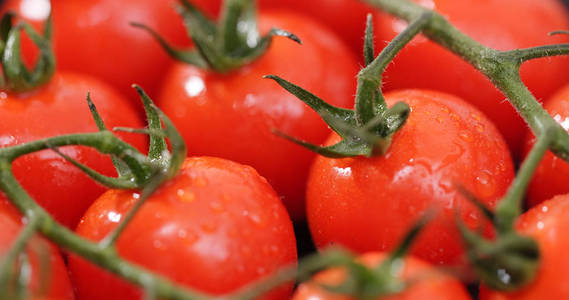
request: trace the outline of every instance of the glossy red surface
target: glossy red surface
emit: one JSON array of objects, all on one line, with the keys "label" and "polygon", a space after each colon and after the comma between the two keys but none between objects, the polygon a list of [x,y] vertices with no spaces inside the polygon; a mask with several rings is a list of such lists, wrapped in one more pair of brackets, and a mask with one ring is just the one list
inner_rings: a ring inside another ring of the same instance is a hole
[{"label": "glossy red surface", "polygon": [[[163,275],[178,283],[209,293],[220,294],[232,291],[254,280],[272,273],[278,268],[296,262],[296,246],[292,224],[286,210],[268,183],[252,168],[218,158],[203,157],[187,159],[179,175],[162,186],[144,204],[118,240],[117,251],[126,259]],[[70,256],[71,275],[79,299],[140,299],[141,291],[75,256]],[[140,196],[136,192],[111,190],[98,199],[88,211],[77,228],[77,234],[95,241],[101,240],[117,225]],[[269,294],[263,299],[288,299],[292,290],[292,283]]]},{"label": "glossy red surface", "polygon": [[[453,54],[423,37],[418,37],[400,53],[386,71],[384,83],[384,90],[408,88],[422,88],[433,89],[454,94],[468,101],[477,107],[493,121],[508,143],[515,159],[521,155],[525,124],[505,98],[482,74]],[[562,29],[569,29],[569,17],[560,2],[556,0],[546,0],[540,1],[526,0],[416,0],[421,4],[442,13],[456,27],[482,44],[500,50],[507,50],[559,43],[567,43],[569,39],[566,35],[548,36],[549,32]],[[522,66],[521,75],[524,82],[540,101],[548,98],[569,80],[569,57],[555,57],[540,59],[526,63]],[[405,23],[390,17],[384,16],[376,19],[376,39],[379,43],[391,40],[405,28]]]},{"label": "glossy red surface", "polygon": [[[44,239],[38,236],[34,236],[29,240],[25,250],[30,263],[30,277],[31,279],[27,299],[32,300],[71,300],[75,299],[73,290],[67,273],[67,269],[61,256],[57,248],[52,245]],[[0,257],[4,258],[17,238],[24,226],[22,225],[24,220],[14,207],[7,203],[4,199],[0,199],[0,241]],[[47,269],[42,269],[43,265]],[[5,296],[3,289],[3,296]]]},{"label": "glossy red surface", "polygon": [[[429,209],[433,209],[437,215],[426,227],[412,247],[411,253],[434,264],[464,265],[463,245],[455,224],[455,211],[469,227],[474,228],[486,224],[479,211],[460,194],[456,185],[460,184],[473,193],[486,205],[493,207],[498,199],[505,193],[514,176],[513,164],[505,143],[493,125],[477,110],[459,98],[444,93],[419,90],[406,90],[387,94],[386,99],[390,106],[401,100],[411,105],[411,113],[407,122],[401,130],[393,136],[392,143],[385,155],[371,158],[362,157],[338,159],[318,157],[312,167],[309,177],[307,192],[307,215],[312,235],[317,246],[321,248],[336,244],[345,246],[360,253],[371,251],[387,251],[396,246],[415,220]],[[326,144],[333,144],[340,139],[334,134]]]},{"label": "glossy red surface", "polygon": [[[59,69],[75,71],[92,75],[101,79],[112,85],[137,103],[137,95],[130,86],[135,83],[140,85],[153,97],[162,82],[163,75],[173,61],[147,32],[130,26],[130,22],[142,23],[154,29],[169,41],[177,45],[188,46],[189,40],[181,19],[174,9],[177,0],[100,0],[92,1],[54,0],[51,3],[53,13],[54,31],[54,46]],[[7,0],[3,10],[12,10],[25,20],[31,22],[40,28],[49,12],[48,0]],[[210,0],[194,0],[193,3],[213,14],[215,9]],[[33,52],[28,49],[23,50]]]},{"label": "glossy red surface", "polygon": [[[383,300],[407,300],[426,299],[449,300],[466,300],[471,299],[461,282],[455,278],[436,270],[433,266],[419,259],[409,256],[404,259],[402,270],[399,273],[394,275],[402,280],[414,280],[402,293],[390,295],[386,295],[376,298]],[[316,274],[313,279],[300,285],[293,296],[292,300],[351,300],[356,298],[346,296],[332,293],[323,289],[321,285],[334,285],[341,284],[345,277],[345,270],[339,269],[331,269]],[[386,253],[373,252],[364,254],[360,257],[361,263],[369,267],[374,267],[379,265],[386,257]]]},{"label": "glossy red surface", "polygon": [[481,289],[480,300],[504,300],[513,299],[517,300],[550,299],[565,299],[569,298],[569,287],[566,281],[569,264],[567,253],[569,246],[569,239],[567,235],[569,228],[569,195],[566,194],[558,196],[531,209],[522,215],[518,221],[516,228],[522,234],[530,236],[537,240],[540,250],[540,260],[541,264],[538,270],[535,280],[528,285],[515,292],[509,293],[494,292],[484,288]]},{"label": "glossy red surface", "polygon": [[[144,126],[136,111],[129,102],[108,85],[87,76],[64,72],[57,73],[47,85],[34,91],[20,94],[0,93],[0,148],[63,134],[87,132],[96,132],[97,128],[91,116],[86,100],[87,91],[91,93],[92,98],[108,128],[119,126],[139,128]],[[23,156],[14,161],[13,170],[16,177],[33,198],[60,222],[73,229],[89,205],[106,190],[64,159],[50,149],[39,152]],[[86,147],[70,146],[59,149],[65,154],[109,176],[115,174],[114,168],[109,158],[100,154],[95,150]],[[125,140],[141,150],[146,149],[144,136],[120,134]]]},{"label": "glossy red surface", "polygon": [[280,76],[308,90],[332,104],[344,107],[352,107],[358,66],[351,53],[336,37],[324,28],[304,17],[289,13],[275,12],[260,15],[260,25],[264,32],[273,26],[290,29],[298,34],[303,41],[303,46],[283,38],[276,38],[268,52],[255,62],[225,75],[202,70],[195,67],[178,63],[168,74],[157,104],[172,120],[184,137],[191,155],[208,155],[226,158],[252,166],[269,181],[282,198],[294,219],[301,219],[304,215],[304,193],[308,168],[315,155],[309,151],[273,134],[272,129],[277,129],[290,135],[316,143],[322,143],[330,131],[316,113],[294,96],[270,80],[261,78],[265,75],[272,74]]},{"label": "glossy red surface", "polygon": [[[569,164],[548,151],[535,171],[533,178],[528,187],[527,196],[528,207],[534,206],[557,195],[569,193]],[[557,92],[554,96],[545,103],[544,107],[554,119],[564,128],[569,131],[569,86],[566,87]],[[535,137],[528,131],[525,146],[525,154],[527,155],[535,142]]]}]

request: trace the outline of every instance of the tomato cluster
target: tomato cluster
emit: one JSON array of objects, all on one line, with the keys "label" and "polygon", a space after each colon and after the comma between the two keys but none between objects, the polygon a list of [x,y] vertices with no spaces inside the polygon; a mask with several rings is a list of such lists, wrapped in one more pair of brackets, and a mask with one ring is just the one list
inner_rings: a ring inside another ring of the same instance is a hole
[{"label": "tomato cluster", "polygon": [[[374,91],[372,113],[360,109],[362,68],[372,65],[362,55],[366,25],[366,14],[372,21],[378,55],[408,24],[357,0],[259,0],[255,7],[252,1],[213,0],[169,1],[99,0],[7,0],[0,4],[1,13],[14,12],[13,24],[31,24],[30,30],[0,24],[2,72],[0,95],[0,149],[62,134],[95,132],[102,127],[91,118],[96,110],[109,128],[128,127],[115,134],[145,155],[150,144],[144,130],[145,118],[132,84],[140,84],[180,132],[189,152],[177,175],[160,185],[130,220],[129,213],[142,197],[139,189],[108,189],[77,168],[80,163],[107,177],[116,176],[115,161],[86,146],[76,145],[32,153],[16,159],[11,168],[1,165],[0,173],[11,171],[33,199],[61,224],[85,240],[102,243],[125,219],[129,221],[114,247],[120,257],[179,285],[212,295],[230,294],[287,266],[297,266],[299,256],[340,246],[361,256],[343,268],[328,269],[296,287],[290,281],[265,293],[262,299],[351,299],[346,290],[381,299],[471,299],[462,280],[477,285],[470,247],[465,247],[465,231],[471,230],[491,241],[504,233],[489,216],[514,182],[517,168],[535,145],[535,138],[514,108],[486,77],[465,61],[419,34],[398,53],[383,75],[383,95]],[[569,298],[561,280],[567,259],[563,252],[569,240],[562,234],[567,227],[569,163],[548,152],[537,168],[525,194],[527,211],[517,220],[517,232],[538,242],[540,266],[532,283],[514,291],[497,291],[482,283],[479,299],[535,299],[539,297]],[[437,11],[468,36],[499,51],[569,42],[567,35],[547,36],[553,30],[569,30],[569,14],[558,0],[414,0],[422,6]],[[118,275],[120,267],[109,272],[74,249],[59,249],[42,237],[34,236],[17,257],[14,271],[28,274],[25,299],[141,299],[152,287],[139,287]],[[520,68],[523,81],[557,123],[569,132],[569,58],[545,58],[528,62]],[[31,218],[22,217],[5,194],[0,195],[0,257],[8,257],[16,240]],[[50,79],[34,88],[21,85],[34,76],[22,71],[22,82],[12,77],[14,61],[10,53],[22,54],[22,68],[41,67],[51,52],[57,64]],[[407,257],[392,257],[418,218],[434,215],[409,244]],[[16,297],[21,279],[3,279],[0,259],[0,296]],[[29,31],[42,32],[54,51],[47,53]],[[97,108],[87,105],[85,99],[89,93]],[[463,277],[457,278],[440,269],[451,269]],[[394,107],[405,107],[396,115],[388,115]],[[369,282],[379,282],[383,286],[376,289]]]}]

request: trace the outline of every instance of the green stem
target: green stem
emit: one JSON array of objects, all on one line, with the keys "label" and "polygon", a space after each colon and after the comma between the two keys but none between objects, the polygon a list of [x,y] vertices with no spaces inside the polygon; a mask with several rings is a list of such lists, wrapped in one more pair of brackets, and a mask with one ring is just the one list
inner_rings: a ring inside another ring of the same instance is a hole
[{"label": "green stem", "polygon": [[14,263],[19,255],[23,252],[28,242],[33,236],[37,230],[38,224],[37,219],[34,218],[29,220],[19,234],[17,238],[13,243],[10,249],[4,256],[0,262],[0,290],[6,290],[11,276],[13,271]]},{"label": "green stem", "polygon": [[529,48],[525,49],[520,49],[504,52],[509,54],[518,58],[520,62],[524,62],[529,60],[546,57],[565,55],[569,54],[569,44],[556,44],[552,45],[547,45]]},{"label": "green stem", "polygon": [[[555,128],[558,132],[550,147],[553,152],[564,160],[569,161],[569,135],[560,133],[561,128],[555,122],[539,104],[520,79],[519,74],[519,66],[523,61],[548,55],[559,55],[569,53],[566,45],[539,47],[519,50],[500,52],[484,46],[461,32],[438,13],[433,12],[433,18],[425,27],[423,33],[432,41],[439,44],[457,55],[475,67],[492,81],[505,95],[526,121],[536,136],[541,136],[551,128]],[[418,18],[422,13],[432,11],[407,0],[362,0],[400,18],[410,21]]]},{"label": "green stem", "polygon": [[555,137],[554,131],[550,131],[539,138],[527,157],[522,164],[514,181],[510,187],[506,196],[499,203],[496,208],[495,217],[496,226],[500,234],[506,234],[514,230],[514,223],[522,211],[522,202],[528,184],[541,160],[547,151]]},{"label": "green stem", "polygon": [[[358,77],[358,84],[356,94],[355,106],[356,120],[361,128],[375,117],[375,111],[374,104],[384,108],[381,112],[386,108],[384,97],[378,91],[382,83],[382,74],[398,52],[406,46],[429,22],[433,14],[430,12],[423,13],[402,32],[385,48],[382,51],[376,59],[359,72]],[[379,95],[374,102],[374,95],[377,91]],[[374,103],[376,101],[379,103]]]},{"label": "green stem", "polygon": [[117,158],[125,162],[131,170],[135,178],[135,182],[140,185],[148,179],[150,171],[146,164],[147,158],[130,145],[119,139],[107,130],[94,133],[74,134],[65,135],[39,140],[2,149],[0,153],[0,158],[4,158],[11,162],[18,157],[27,154],[54,147],[59,147],[73,145],[82,145],[92,147],[104,154],[115,154]]}]

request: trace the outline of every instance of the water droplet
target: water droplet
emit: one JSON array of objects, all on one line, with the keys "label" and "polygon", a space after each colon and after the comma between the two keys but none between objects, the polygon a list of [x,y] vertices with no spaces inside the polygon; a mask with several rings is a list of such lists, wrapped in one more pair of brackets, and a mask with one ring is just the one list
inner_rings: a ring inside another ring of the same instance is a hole
[{"label": "water droplet", "polygon": [[215,201],[211,201],[209,207],[210,205],[210,209],[215,213],[221,213],[226,211],[225,207],[222,203]]},{"label": "water droplet", "polygon": [[544,223],[540,221],[537,223],[537,229],[542,230],[544,227]]},{"label": "water droplet", "polygon": [[195,97],[201,94],[205,89],[205,84],[203,80],[200,77],[196,76],[190,76],[185,83],[184,86],[186,93],[189,97]]},{"label": "water droplet", "polygon": [[46,0],[24,0],[20,2],[20,10],[23,17],[33,20],[39,21],[43,21],[47,19],[50,13],[51,9],[50,1]]},{"label": "water droplet", "polygon": [[110,212],[109,212],[107,216],[108,216],[108,220],[112,221],[110,222],[118,223],[121,219],[122,215],[119,213],[117,213],[112,211]]},{"label": "water droplet", "polygon": [[474,126],[475,130],[479,132],[479,133],[483,133],[485,129],[484,125],[483,125],[480,123],[475,123]]},{"label": "water droplet", "polygon": [[546,213],[547,211],[548,213],[548,206],[544,206],[546,205],[542,206],[542,210],[541,208],[542,212]]},{"label": "water droplet", "polygon": [[193,184],[199,187],[204,187],[208,185],[208,181],[204,178],[202,177],[198,177],[193,180]]},{"label": "water droplet", "polygon": [[205,232],[210,234],[216,232],[218,228],[216,224],[214,223],[205,223],[201,225],[201,229]]},{"label": "water droplet", "polygon": [[479,173],[476,177],[477,186],[477,193],[480,197],[485,198],[486,198],[490,197],[494,195],[496,191],[495,179],[493,178],[493,174],[489,171],[488,170],[484,170]]},{"label": "water droplet", "polygon": [[164,249],[164,245],[163,244],[160,240],[154,240],[152,245],[153,245],[154,248],[159,249]]},{"label": "water droplet", "polygon": [[178,189],[177,191],[177,195],[179,200],[186,203],[190,203],[194,201],[196,197],[194,193],[190,191],[186,191],[182,189]]},{"label": "water droplet", "polygon": [[471,140],[473,139],[471,134],[467,131],[461,131],[459,134],[459,138],[463,140],[464,141],[469,142],[473,141]]}]

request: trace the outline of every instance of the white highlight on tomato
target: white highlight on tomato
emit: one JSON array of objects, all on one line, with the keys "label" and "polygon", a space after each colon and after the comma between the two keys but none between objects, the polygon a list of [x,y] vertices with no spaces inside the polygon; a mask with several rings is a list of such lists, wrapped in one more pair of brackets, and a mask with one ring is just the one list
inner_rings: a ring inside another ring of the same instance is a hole
[{"label": "white highlight on tomato", "polygon": [[195,76],[190,76],[184,85],[184,88],[186,92],[189,97],[195,97],[201,94],[205,89],[205,84],[203,80],[199,77]]},{"label": "white highlight on tomato", "polygon": [[23,17],[28,19],[40,21],[47,19],[50,13],[51,9],[51,5],[49,0],[23,0],[20,4],[20,11]]}]

